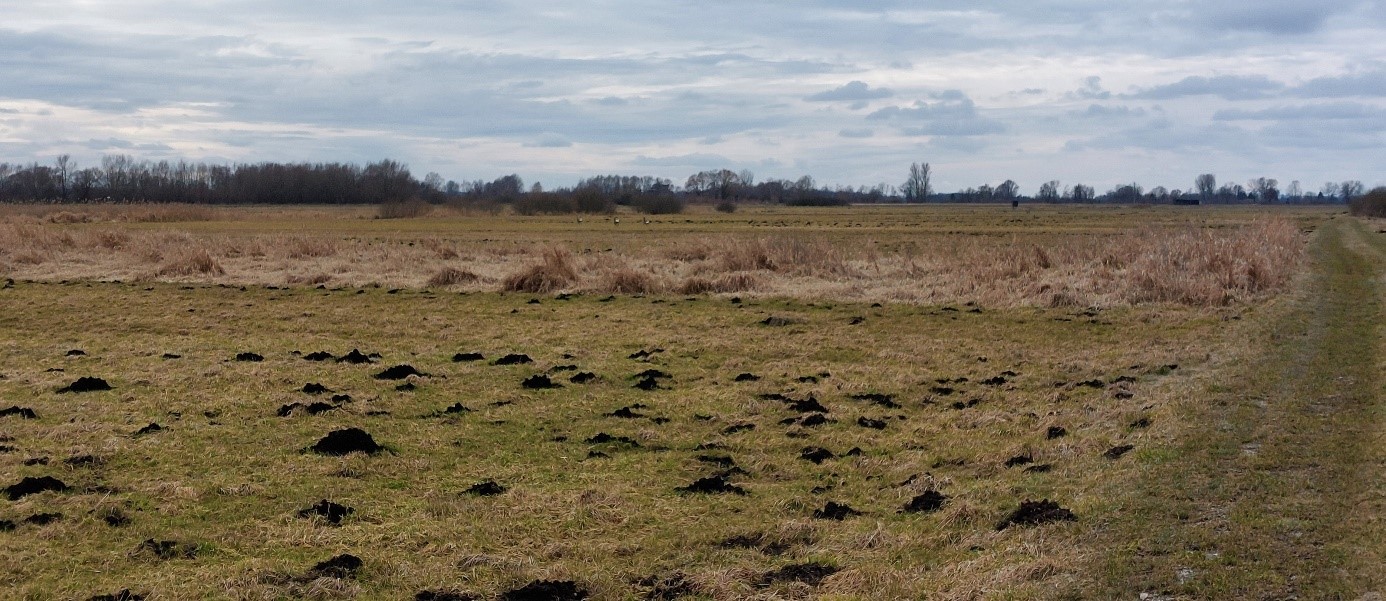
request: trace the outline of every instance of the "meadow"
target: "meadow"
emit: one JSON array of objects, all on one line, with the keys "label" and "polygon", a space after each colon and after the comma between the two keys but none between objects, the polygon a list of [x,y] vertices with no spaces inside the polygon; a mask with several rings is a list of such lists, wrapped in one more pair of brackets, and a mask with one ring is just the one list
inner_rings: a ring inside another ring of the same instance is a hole
[{"label": "meadow", "polygon": [[0,544],[0,590],[20,599],[821,599],[1354,598],[1383,588],[1383,392],[1382,225],[1323,208],[987,206],[760,208],[666,216],[525,217],[440,211],[418,219],[380,219],[363,208],[25,207],[0,210]]}]

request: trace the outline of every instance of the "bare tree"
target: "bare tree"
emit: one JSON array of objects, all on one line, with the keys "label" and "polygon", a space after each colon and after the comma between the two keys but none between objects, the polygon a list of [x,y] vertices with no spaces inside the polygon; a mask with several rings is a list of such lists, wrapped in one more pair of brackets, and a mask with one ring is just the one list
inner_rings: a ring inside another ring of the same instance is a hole
[{"label": "bare tree", "polygon": [[1259,202],[1267,203],[1277,201],[1279,197],[1278,182],[1275,178],[1260,177],[1249,181],[1247,186]]},{"label": "bare tree", "polygon": [[930,166],[927,162],[922,164],[918,163],[911,164],[909,177],[900,188],[906,202],[925,202],[931,192],[930,182],[931,176]]},{"label": "bare tree", "polygon": [[1216,178],[1214,174],[1206,173],[1197,176],[1195,180],[1196,189],[1200,196],[1200,200],[1205,203],[1211,200],[1217,189]]},{"label": "bare tree", "polygon": [[1357,180],[1348,180],[1341,183],[1338,188],[1345,203],[1350,201],[1354,198],[1363,194],[1365,190],[1363,183]]},{"label": "bare tree", "polygon": [[994,189],[993,196],[997,201],[1009,202],[1018,198],[1019,194],[1019,186],[1012,180],[1008,179]]},{"label": "bare tree", "polygon": [[1061,193],[1059,186],[1060,182],[1056,180],[1052,180],[1042,184],[1036,197],[1039,201],[1049,203],[1054,203],[1058,201]]},{"label": "bare tree", "polygon": [[1081,184],[1075,184],[1067,195],[1072,202],[1079,203],[1083,203],[1092,202],[1095,198],[1095,188]]}]

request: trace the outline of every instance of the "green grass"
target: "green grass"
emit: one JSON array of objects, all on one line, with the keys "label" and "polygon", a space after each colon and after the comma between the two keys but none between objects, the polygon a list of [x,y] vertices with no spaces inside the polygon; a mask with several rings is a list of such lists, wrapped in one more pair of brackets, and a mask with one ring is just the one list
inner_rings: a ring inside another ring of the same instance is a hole
[{"label": "green grass", "polygon": [[[0,291],[0,406],[32,407],[40,420],[0,417],[0,487],[28,476],[53,475],[76,490],[0,501],[0,521],[59,511],[61,520],[0,533],[0,588],[7,598],[82,599],[127,588],[150,599],[408,599],[421,590],[457,590],[487,599],[536,579],[573,579],[599,599],[641,599],[651,591],[642,579],[683,574],[699,598],[951,599],[1132,598],[1143,592],[1191,598],[1339,597],[1380,590],[1382,450],[1381,236],[1346,218],[1313,211],[1292,213],[1314,235],[1314,262],[1289,295],[1213,309],[1154,303],[1104,309],[905,304],[718,296],[541,295],[354,288],[330,289],[146,282],[20,281]],[[608,241],[651,252],[703,236],[794,229],[847,245],[925,243],[962,236],[1058,240],[1194,221],[1211,228],[1245,223],[1253,213],[1237,208],[1192,211],[1042,207],[997,216],[995,206],[698,213],[638,234],[596,234],[559,219],[460,218],[455,220],[310,219],[317,235],[410,240],[432,237],[524,246],[547,239],[579,250]],[[363,427],[392,452],[334,458],[301,452],[324,434],[344,427]],[[715,470],[695,457],[729,454],[746,473],[731,478],[747,495],[683,495],[674,491]],[[1055,499],[1079,520],[996,531],[996,524],[1023,499]],[[250,237],[289,227],[282,221],[123,225]],[[355,398],[343,410],[277,418],[280,405],[324,399],[299,392],[310,381]],[[821,584],[756,585],[771,569],[818,561],[841,569]],[[834,421],[814,428],[779,423],[797,415],[765,393],[818,398]],[[339,553],[354,553],[366,563],[355,579],[304,578],[310,566]],[[339,528],[294,515],[322,498],[357,509]],[[305,361],[293,351],[344,354],[353,348],[384,355],[370,367]],[[137,549],[148,538],[196,544],[197,558],[161,560]],[[431,375],[407,393],[371,374],[405,362]],[[909,499],[932,486],[951,498],[937,514],[898,513]],[[116,390],[62,396],[53,391],[85,375],[107,378]],[[651,367],[673,374],[664,391],[637,391],[630,376]],[[807,445],[863,453],[814,465],[797,457]],[[829,500],[866,513],[840,522],[811,518]],[[753,535],[782,547],[779,553],[721,545],[729,537]],[[667,423],[605,415],[638,402]],[[502,496],[480,498],[462,492],[488,478],[509,488]],[[583,442],[600,431],[637,440],[639,449]],[[1052,471],[1031,474],[1003,462],[1027,452]],[[849,397],[868,392],[891,394],[902,407],[891,410]],[[548,372],[563,389],[522,390],[521,380]],[[530,354],[533,365],[493,366],[488,361],[510,352]],[[569,363],[602,378],[585,385],[567,383]],[[95,466],[69,467],[62,459],[87,453],[101,458]],[[487,362],[453,363],[454,352],[484,352]],[[153,421],[168,429],[140,438],[131,433]],[[111,528],[102,516],[116,509],[131,521]],[[458,416],[436,414],[458,401],[474,411]],[[1102,456],[1118,443],[1135,447],[1119,460]],[[980,383],[1007,370],[1018,373],[999,387]],[[261,353],[261,364],[231,361],[243,350]],[[886,420],[885,430],[859,427],[857,417]],[[1066,427],[1068,436],[1047,440],[1049,426]],[[790,326],[761,325],[770,316],[790,318]],[[742,371],[762,376],[758,382],[733,382]],[[660,347],[647,362],[627,356]]]}]

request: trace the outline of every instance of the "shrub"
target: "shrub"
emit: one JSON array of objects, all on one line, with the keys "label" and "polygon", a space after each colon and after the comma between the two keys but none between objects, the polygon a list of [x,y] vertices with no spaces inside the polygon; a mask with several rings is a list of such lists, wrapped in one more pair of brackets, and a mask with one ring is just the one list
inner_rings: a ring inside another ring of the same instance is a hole
[{"label": "shrub", "polygon": [[1350,213],[1354,215],[1374,217],[1386,217],[1386,187],[1377,187],[1361,196],[1352,199],[1349,203]]},{"label": "shrub", "polygon": [[585,186],[575,191],[573,195],[573,203],[576,211],[581,213],[602,214],[613,213],[617,207],[615,203],[594,186]]},{"label": "shrub", "polygon": [[626,267],[608,273],[603,280],[602,288],[605,292],[624,294],[650,294],[658,292],[659,287],[654,279],[650,274]]},{"label": "shrub", "polygon": [[445,267],[430,277],[426,284],[431,287],[444,287],[473,282],[480,279],[478,275],[468,270],[452,267]]},{"label": "shrub", "polygon": [[569,286],[578,279],[569,252],[558,248],[551,248],[544,251],[542,261],[506,278],[503,283],[503,290],[514,292],[545,293],[557,291]]},{"label": "shrub", "polygon": [[524,195],[512,204],[513,209],[518,215],[529,216],[547,214],[568,214],[577,211],[573,198],[554,193],[529,193]]},{"label": "shrub", "polygon": [[734,202],[727,200],[729,201],[723,201],[715,206],[715,210],[724,213],[733,213],[737,210],[737,206]]},{"label": "shrub", "polygon": [[213,257],[203,247],[184,253],[175,259],[161,266],[155,274],[159,276],[176,276],[209,275],[217,276],[224,275],[225,271]]},{"label": "shrub", "polygon": [[691,277],[685,280],[676,291],[680,294],[690,295],[739,292],[753,290],[758,286],[758,280],[752,273],[739,272],[735,273],[725,274],[714,279],[708,279],[700,277]]},{"label": "shrub", "polygon": [[650,214],[675,214],[682,213],[685,208],[685,203],[683,199],[673,196],[646,196],[640,197],[634,200],[633,205],[639,212]]}]

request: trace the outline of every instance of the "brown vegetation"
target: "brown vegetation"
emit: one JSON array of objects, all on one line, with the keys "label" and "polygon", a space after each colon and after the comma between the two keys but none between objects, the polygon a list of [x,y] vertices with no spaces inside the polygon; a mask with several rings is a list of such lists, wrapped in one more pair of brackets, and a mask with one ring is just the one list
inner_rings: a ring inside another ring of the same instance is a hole
[{"label": "brown vegetation", "polygon": [[503,290],[512,292],[549,293],[571,286],[577,279],[577,274],[573,266],[570,252],[552,246],[542,252],[541,261],[506,278],[503,282]]}]

